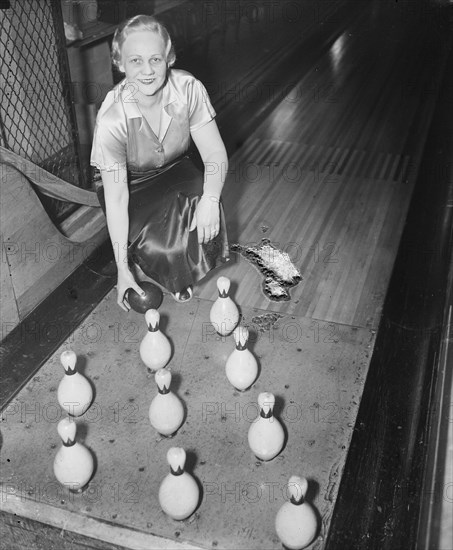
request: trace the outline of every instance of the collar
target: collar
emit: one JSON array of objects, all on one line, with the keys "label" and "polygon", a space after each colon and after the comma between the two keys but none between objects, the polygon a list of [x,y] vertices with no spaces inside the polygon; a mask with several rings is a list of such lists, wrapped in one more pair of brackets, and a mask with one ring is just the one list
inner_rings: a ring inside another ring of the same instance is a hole
[{"label": "collar", "polygon": [[[170,75],[169,74],[163,88],[163,93],[162,97],[163,109],[159,139],[162,141],[166,134],[172,118],[168,106],[176,101],[177,97],[175,89],[171,81]],[[141,123],[139,129],[140,132],[143,127],[143,116],[138,107],[137,101],[134,99],[132,86],[128,86],[127,78],[119,83],[119,86],[121,98],[125,114],[128,119],[137,118],[141,118]]]}]

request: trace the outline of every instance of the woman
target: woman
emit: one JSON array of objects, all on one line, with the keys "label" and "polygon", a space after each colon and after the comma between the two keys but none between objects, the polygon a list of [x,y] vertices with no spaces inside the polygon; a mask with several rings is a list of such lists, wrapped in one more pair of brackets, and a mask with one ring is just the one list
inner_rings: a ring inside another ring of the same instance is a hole
[{"label": "woman", "polygon": [[[125,77],[106,97],[97,116],[90,164],[100,169],[102,183],[97,190],[100,202],[104,209],[118,269],[117,302],[126,312],[130,307],[125,296],[126,289],[131,288],[142,294],[133,274],[140,279],[149,278],[171,292],[177,301],[186,301],[192,297],[192,285],[204,277],[219,261],[228,259],[228,246],[222,207],[220,199],[228,164],[226,151],[215,121],[215,113],[203,85],[188,72],[171,68],[175,61],[174,49],[166,28],[150,16],[139,15],[128,20],[116,30],[112,44],[112,60]],[[204,164],[204,176],[186,155],[192,137]]]}]

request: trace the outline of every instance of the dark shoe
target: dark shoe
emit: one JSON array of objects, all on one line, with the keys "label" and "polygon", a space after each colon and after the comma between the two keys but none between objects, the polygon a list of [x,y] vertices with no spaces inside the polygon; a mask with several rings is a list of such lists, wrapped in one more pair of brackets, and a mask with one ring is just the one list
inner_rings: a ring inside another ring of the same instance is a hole
[{"label": "dark shoe", "polygon": [[193,295],[193,290],[191,286],[190,286],[183,289],[179,292],[174,293],[173,296],[175,300],[176,301],[181,303],[190,301]]}]

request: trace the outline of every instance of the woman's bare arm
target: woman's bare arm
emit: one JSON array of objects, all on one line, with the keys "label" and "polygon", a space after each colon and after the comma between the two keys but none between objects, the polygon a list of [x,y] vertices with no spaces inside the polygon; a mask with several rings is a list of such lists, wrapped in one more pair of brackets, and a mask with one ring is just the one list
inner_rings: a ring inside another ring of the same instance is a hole
[{"label": "woman's bare arm", "polygon": [[207,242],[215,236],[219,230],[219,209],[218,202],[220,198],[224,184],[228,168],[228,159],[225,147],[216,123],[214,119],[208,123],[192,133],[192,137],[203,161],[205,166],[203,191],[203,195],[197,208],[196,216],[196,220],[198,235],[199,244]]},{"label": "woman's bare arm", "polygon": [[128,246],[129,218],[128,212],[129,198],[129,192],[127,184],[127,173],[125,168],[118,168],[120,169],[110,171],[102,170],[101,175],[103,183],[106,208],[106,214],[107,226],[113,249],[118,272],[117,293],[118,291],[117,302],[126,312],[130,306],[124,298],[125,293],[128,288],[132,288],[142,295],[142,290],[137,284],[128,266],[127,250]]}]

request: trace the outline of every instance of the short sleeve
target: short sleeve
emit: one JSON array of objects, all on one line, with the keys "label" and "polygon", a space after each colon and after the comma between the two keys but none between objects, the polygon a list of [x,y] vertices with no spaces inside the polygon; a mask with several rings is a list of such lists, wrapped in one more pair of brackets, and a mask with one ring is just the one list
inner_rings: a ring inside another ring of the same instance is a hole
[{"label": "short sleeve", "polygon": [[188,109],[189,111],[189,121],[190,131],[195,131],[209,122],[217,115],[212,105],[208,94],[203,84],[198,80],[194,78],[193,85],[189,87]]},{"label": "short sleeve", "polygon": [[126,166],[127,160],[127,149],[126,144],[117,133],[116,128],[108,126],[98,121],[95,127],[91,153],[90,164],[101,170],[113,171]]}]

